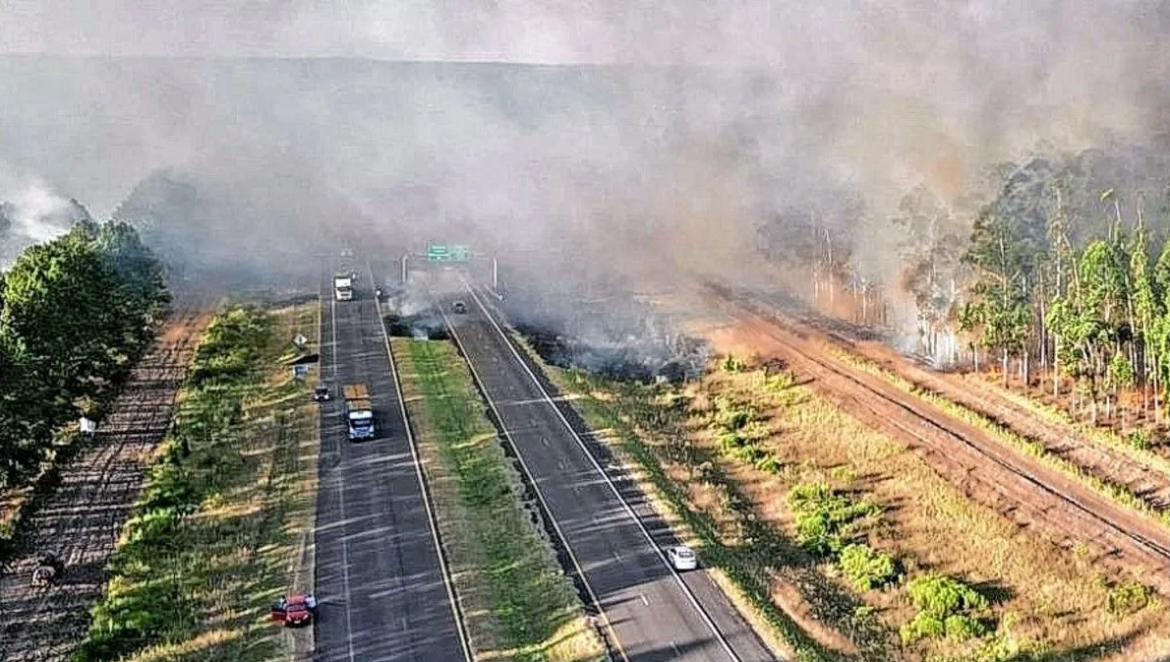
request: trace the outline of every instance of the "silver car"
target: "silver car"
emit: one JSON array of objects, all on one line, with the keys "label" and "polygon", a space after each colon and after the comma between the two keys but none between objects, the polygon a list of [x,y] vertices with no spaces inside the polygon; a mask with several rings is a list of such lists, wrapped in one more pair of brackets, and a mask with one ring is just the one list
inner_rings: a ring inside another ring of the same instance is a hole
[{"label": "silver car", "polygon": [[678,571],[687,571],[697,569],[697,558],[694,552],[690,547],[683,545],[671,547],[667,549],[667,557],[674,569]]}]

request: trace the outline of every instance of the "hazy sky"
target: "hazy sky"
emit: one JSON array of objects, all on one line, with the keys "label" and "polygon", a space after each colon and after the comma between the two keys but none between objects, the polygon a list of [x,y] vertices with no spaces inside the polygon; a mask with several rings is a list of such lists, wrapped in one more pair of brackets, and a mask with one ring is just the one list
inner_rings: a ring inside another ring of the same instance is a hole
[{"label": "hazy sky", "polygon": [[[408,0],[399,2],[299,0],[237,2],[225,0],[1,0],[0,50],[10,53],[223,56],[355,56],[386,59],[491,60],[555,63],[677,59],[680,55],[734,59],[740,51],[759,51],[772,36],[771,25],[783,22],[798,33],[803,21],[816,20],[817,10],[781,11],[781,2],[626,2],[622,0],[502,0],[495,2],[460,0]],[[733,44],[720,36],[730,30],[739,36]]]},{"label": "hazy sky", "polygon": [[[898,49],[927,55],[914,44],[918,30],[944,32],[959,42],[977,33],[1002,39],[1011,49],[1038,54],[1072,28],[1100,26],[1085,36],[1092,40],[1147,39],[1151,32],[1140,27],[1166,20],[1166,3],[1149,0],[974,0],[968,3],[951,0],[838,0],[834,2],[795,2],[784,0],[464,0],[250,0],[0,0],[0,51],[10,53],[220,56],[355,56],[386,59],[497,60],[549,63],[634,61],[751,62],[778,65],[797,59],[806,62],[875,37]],[[1118,26],[1135,34],[1118,34]]]},{"label": "hazy sky", "polygon": [[[412,219],[461,218],[496,233],[506,218],[511,235],[558,237],[573,223],[622,245],[668,234],[709,255],[712,239],[750,233],[762,213],[834,199],[839,184],[863,194],[872,217],[882,219],[907,190],[924,180],[945,197],[955,196],[993,162],[1023,155],[1039,141],[1074,150],[1170,129],[1170,3],[1163,0],[639,0],[446,0],[379,2],[368,0],[0,0],[0,54],[218,57],[217,63],[156,60],[0,57],[0,199],[33,181],[84,201],[97,216],[107,215],[142,178],[162,167],[214,173],[220,180],[248,182],[250,218],[269,211],[263,196],[313,210],[319,190],[328,189],[369,215]],[[239,56],[584,63],[750,65],[751,71],[600,69],[370,64],[366,62],[228,61]]]}]

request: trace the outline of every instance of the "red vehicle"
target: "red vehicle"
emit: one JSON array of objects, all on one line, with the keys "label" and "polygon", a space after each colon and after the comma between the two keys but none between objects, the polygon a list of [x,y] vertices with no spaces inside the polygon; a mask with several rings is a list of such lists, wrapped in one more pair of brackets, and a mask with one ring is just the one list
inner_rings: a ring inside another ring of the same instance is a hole
[{"label": "red vehicle", "polygon": [[297,594],[287,598],[283,597],[274,604],[271,610],[271,617],[273,621],[288,627],[297,627],[311,624],[316,612],[317,605],[314,597],[310,594],[301,595]]}]

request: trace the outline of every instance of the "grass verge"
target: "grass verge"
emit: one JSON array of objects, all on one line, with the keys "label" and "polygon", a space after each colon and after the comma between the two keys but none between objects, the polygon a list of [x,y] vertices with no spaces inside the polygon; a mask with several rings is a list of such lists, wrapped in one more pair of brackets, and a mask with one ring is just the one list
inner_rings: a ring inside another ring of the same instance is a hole
[{"label": "grass verge", "polygon": [[442,537],[451,564],[477,661],[503,658],[521,661],[573,662],[606,659],[600,641],[585,622],[582,606],[571,584],[556,561],[555,552],[534,522],[540,520],[534,505],[525,501],[521,480],[500,445],[495,428],[483,414],[483,404],[465,364],[451,342],[396,339],[391,343],[402,381],[402,388],[435,500]]},{"label": "grass verge", "polygon": [[[829,352],[852,367],[884,380],[897,388],[922,400],[967,423],[987,432],[1008,445],[1037,459],[1047,466],[1085,484],[1099,494],[1123,506],[1153,518],[1170,528],[1170,511],[1155,509],[1145,502],[1126,485],[1106,480],[1088,473],[1080,466],[1049,451],[1043,444],[1017,433],[1008,426],[946,398],[872,362],[835,348],[829,348]],[[1110,444],[1120,450],[1126,447]],[[1136,450],[1129,446],[1128,451]]]},{"label": "grass verge", "polygon": [[197,350],[172,429],[154,458],[148,483],[124,529],[110,566],[111,578],[104,598],[93,608],[91,628],[72,658],[76,661],[231,661],[271,660],[287,655],[288,642],[268,620],[268,606],[274,598],[290,589],[290,571],[300,563],[300,545],[314,497],[315,413],[304,384],[292,378],[278,360],[290,353],[289,340],[299,331],[305,334],[303,306],[269,312],[236,305],[212,320]]},{"label": "grass verge", "polygon": [[[733,535],[756,552],[734,559],[758,589],[751,599],[758,611],[770,612],[773,629],[810,647],[800,653],[840,659],[1001,661],[1164,660],[1167,615],[1158,609],[1165,604],[1131,579],[1102,575],[1085,549],[1063,550],[1035,538],[992,509],[979,505],[937,474],[918,454],[845,414],[807,388],[759,371],[709,376],[682,395],[670,389],[623,384],[585,374],[545,368],[595,428],[617,428],[620,448],[629,448],[655,490],[671,497],[668,505],[692,526],[708,555],[707,541]],[[874,553],[887,553],[900,562],[902,580],[879,590],[848,588],[861,602],[851,612],[835,601],[843,594],[825,583],[848,587],[850,571],[840,562],[803,562],[784,542],[800,536],[800,516],[784,498],[798,484],[820,481],[883,507],[881,519],[861,530]],[[908,587],[921,577],[956,577],[988,599],[990,610],[973,616],[987,627],[983,634],[964,642],[973,622],[921,609]],[[754,444],[781,465],[756,466],[749,458],[702,454],[722,448],[719,435],[731,418],[714,402],[718,397],[749,404],[774,433]],[[878,617],[895,634],[912,620],[919,626],[883,651],[849,630],[862,614]],[[830,634],[819,631],[826,623],[858,645],[860,651],[839,650]],[[747,500],[752,516],[765,527],[746,529],[740,499]],[[952,621],[951,630],[937,638],[930,620]],[[735,489],[719,491],[705,489],[716,478]],[[678,433],[679,421],[689,421],[686,434]],[[814,618],[809,619],[803,605],[812,605]],[[771,566],[769,576],[759,572],[760,565]],[[790,634],[794,626],[805,627],[805,633]]]},{"label": "grass verge", "polygon": [[[775,650],[802,662],[823,662],[849,660],[854,657],[828,648],[812,637],[787,613],[775,604],[767,575],[765,558],[781,544],[765,531],[759,530],[739,536],[739,540],[728,545],[724,532],[726,526],[709,512],[692,506],[686,489],[669,475],[654,447],[643,439],[638,430],[614,403],[617,399],[632,394],[623,392],[615,397],[601,397],[606,380],[584,372],[548,366],[526,340],[518,337],[519,343],[532,358],[545,367],[545,372],[560,391],[576,396],[574,406],[593,429],[611,434],[601,436],[614,442],[621,454],[636,463],[640,482],[647,488],[660,511],[676,528],[680,528],[697,546],[706,566],[715,570],[715,578],[739,609]],[[721,497],[726,501],[744,503],[745,497],[730,485],[731,493]],[[663,421],[665,417],[655,416],[656,420]]]}]

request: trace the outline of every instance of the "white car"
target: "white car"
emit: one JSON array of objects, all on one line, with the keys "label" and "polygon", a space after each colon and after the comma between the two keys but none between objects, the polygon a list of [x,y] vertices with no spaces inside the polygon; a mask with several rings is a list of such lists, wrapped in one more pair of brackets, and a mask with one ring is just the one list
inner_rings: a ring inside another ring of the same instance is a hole
[{"label": "white car", "polygon": [[667,550],[667,557],[674,569],[678,571],[682,571],[693,570],[697,568],[697,558],[693,550],[689,547],[684,545],[670,547]]}]

